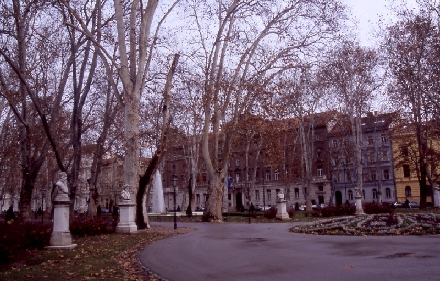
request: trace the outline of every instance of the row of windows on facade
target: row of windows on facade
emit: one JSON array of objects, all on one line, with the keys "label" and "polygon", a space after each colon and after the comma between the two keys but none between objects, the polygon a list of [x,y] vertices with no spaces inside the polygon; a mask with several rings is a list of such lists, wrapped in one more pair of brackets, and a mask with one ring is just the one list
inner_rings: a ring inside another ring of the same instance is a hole
[{"label": "row of windows on facade", "polygon": [[[389,161],[388,152],[388,151],[383,150],[385,151],[375,152],[369,152],[365,160],[370,163],[376,162],[379,161]],[[240,167],[241,161],[240,163],[240,158],[236,158],[235,161],[235,165],[236,167]],[[351,160],[350,158],[346,158],[346,164],[349,164]],[[318,150],[318,158],[320,158],[320,150]],[[378,153],[377,156],[376,158],[376,153]],[[379,154],[380,152],[380,156]]]},{"label": "row of windows on facade", "polygon": [[[378,178],[375,170],[374,170],[364,176],[364,180],[367,181],[372,180],[370,181],[378,180]],[[389,180],[390,178],[390,170],[388,169],[383,169],[382,172],[382,179],[385,180]],[[271,181],[271,173],[270,171],[266,171],[264,179],[267,181]],[[236,173],[234,178],[235,182],[240,182],[241,177],[241,173]],[[315,174],[319,177],[323,177],[323,171],[322,167],[317,169],[317,174]],[[277,181],[280,179],[278,170],[274,174],[274,180]],[[348,175],[347,175],[344,180],[348,181],[351,179],[349,179]],[[249,176],[248,174],[247,181],[249,181]],[[231,175],[229,175],[229,178],[232,179]],[[257,173],[257,177],[258,179],[258,175]]]},{"label": "row of windows on facade", "polygon": [[[364,179],[366,181],[372,180],[370,181],[378,180],[376,172],[371,170],[369,174],[365,174]],[[390,180],[390,169],[382,169],[382,180]],[[237,183],[241,182],[241,173],[237,172],[233,179],[231,173],[228,176],[229,179],[232,179]],[[267,170],[264,177],[264,181],[272,181],[272,174],[270,170]],[[280,174],[278,170],[276,170],[273,175],[274,175],[273,180],[278,182],[280,179]],[[409,166],[403,166],[404,172],[404,177],[409,177]],[[317,171],[316,176],[320,177],[324,176],[322,168],[318,168]],[[203,174],[201,179],[198,179],[198,182],[206,182],[207,179],[206,174]],[[349,181],[350,179],[348,174],[344,178],[345,181]],[[250,177],[248,173],[246,181],[249,181]],[[259,179],[259,173],[257,172],[256,178]],[[286,172],[286,176],[289,174]],[[184,177],[184,175],[181,176]]]},{"label": "row of windows on facade", "polygon": [[[373,145],[375,144],[375,140],[373,135],[368,135],[367,137],[367,141],[368,145]],[[388,139],[386,134],[381,134],[381,143],[383,144],[387,144],[388,140]],[[335,148],[339,146],[339,142],[337,139],[333,139],[331,143],[331,146]],[[348,141],[348,139],[344,139],[344,141],[342,142],[347,143]]]},{"label": "row of windows on facade", "polygon": [[[272,192],[271,188],[266,190],[266,196],[265,198],[269,203],[272,199]],[[372,192],[372,198],[374,199],[378,199],[379,195],[378,189],[374,188],[373,188],[371,192]],[[300,188],[294,188],[294,199],[300,199]],[[392,198],[392,193],[390,188],[385,188],[385,197],[388,198]],[[261,194],[260,190],[255,190],[255,200],[260,202],[261,198]],[[347,192],[348,196],[348,200],[354,200],[354,191],[350,189]],[[411,197],[411,189],[408,185],[405,190],[405,193],[407,197]],[[200,198],[201,200],[200,194],[196,194],[196,203],[200,203]],[[288,191],[286,195],[286,199],[289,200],[290,198],[290,192]],[[232,195],[229,192],[228,197],[229,201],[230,200],[232,199]],[[207,199],[207,195],[203,194],[204,201],[208,200]],[[365,194],[366,196],[365,190],[362,190],[363,194],[363,198],[365,199]],[[322,186],[318,186],[318,187],[321,192],[323,188]],[[304,188],[304,193],[306,193],[306,188]],[[276,193],[280,192],[277,188]],[[245,197],[248,198],[248,196]]]},{"label": "row of windows on facade", "polygon": [[[373,145],[375,144],[375,140],[373,135],[368,135],[367,137],[367,141],[368,145]],[[380,139],[382,144],[387,144],[388,142],[388,138],[386,134],[381,134]],[[331,146],[335,148],[340,146],[339,145],[340,141],[336,139],[333,139],[331,142]],[[315,141],[320,141],[321,139],[319,134],[316,134],[315,137]],[[217,154],[222,155],[223,150],[220,147]],[[345,143],[349,142],[349,140],[344,138],[343,143]],[[320,150],[318,148],[318,154]]]}]

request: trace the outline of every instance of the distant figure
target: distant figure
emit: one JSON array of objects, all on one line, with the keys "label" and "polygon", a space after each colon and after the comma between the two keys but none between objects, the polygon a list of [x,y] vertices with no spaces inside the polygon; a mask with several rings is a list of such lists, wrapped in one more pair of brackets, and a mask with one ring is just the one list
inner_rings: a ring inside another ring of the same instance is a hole
[{"label": "distant figure", "polygon": [[127,184],[126,183],[123,187],[123,190],[121,192],[121,198],[124,200],[130,200],[130,186]]},{"label": "distant figure", "polygon": [[249,209],[252,214],[255,210],[255,207],[254,206],[252,202]]},{"label": "distant figure", "polygon": [[299,204],[297,201],[295,204],[295,211],[299,211]]},{"label": "distant figure", "polygon": [[409,208],[409,201],[410,200],[406,199],[404,205],[405,208]]},{"label": "distant figure", "polygon": [[10,206],[7,211],[6,213],[5,220],[7,222],[15,219],[15,216],[13,211],[13,207],[11,206]]},{"label": "distant figure", "polygon": [[177,210],[177,212],[180,212],[181,211],[180,206],[181,205],[178,205]]},{"label": "distant figure", "polygon": [[57,181],[55,185],[57,186],[58,190],[58,195],[68,195],[67,179],[67,174],[64,172],[60,172],[59,175],[60,179]]},{"label": "distant figure", "polygon": [[101,216],[101,214],[102,210],[100,205],[98,205],[97,210],[97,216]]},{"label": "distant figure", "polygon": [[113,212],[112,213],[113,217],[118,217],[119,215],[119,207],[115,205],[113,208]]},{"label": "distant figure", "polygon": [[349,206],[350,204],[348,198],[345,203],[346,206]]},{"label": "distant figure", "polygon": [[41,216],[42,214],[42,209],[40,206],[37,211],[38,216]]}]

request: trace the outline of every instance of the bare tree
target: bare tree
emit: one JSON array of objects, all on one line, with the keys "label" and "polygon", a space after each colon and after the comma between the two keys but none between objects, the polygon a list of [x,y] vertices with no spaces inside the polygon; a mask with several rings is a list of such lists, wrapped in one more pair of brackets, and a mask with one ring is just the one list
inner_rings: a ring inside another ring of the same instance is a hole
[{"label": "bare tree", "polygon": [[427,198],[430,194],[427,181],[430,180],[430,187],[434,184],[428,176],[430,168],[428,163],[429,143],[435,134],[435,130],[431,130],[433,122],[439,111],[437,104],[439,89],[438,69],[440,65],[439,54],[440,39],[438,23],[422,12],[418,14],[406,14],[399,23],[389,27],[384,39],[384,47],[388,64],[388,75],[389,81],[388,90],[393,107],[400,110],[402,118],[406,120],[415,131],[415,141],[417,160],[416,169],[420,187],[420,203],[422,208],[426,207]]},{"label": "bare tree", "polygon": [[312,204],[310,196],[311,186],[314,175],[313,171],[314,165],[313,161],[316,150],[314,146],[315,142],[315,131],[316,121],[315,119],[318,109],[322,107],[320,103],[322,99],[321,93],[318,89],[318,84],[316,76],[310,67],[304,67],[285,73],[284,82],[279,85],[279,88],[285,101],[286,109],[291,117],[295,118],[299,138],[301,157],[301,174],[303,190],[306,200],[306,211],[312,211]]},{"label": "bare tree", "polygon": [[353,145],[354,157],[353,156],[354,172],[352,176],[352,180],[356,190],[357,196],[356,213],[363,213],[360,197],[362,199],[363,173],[362,144],[362,127],[361,120],[362,116],[368,112],[375,92],[380,85],[380,81],[377,76],[378,65],[378,58],[374,50],[370,50],[359,46],[356,42],[346,42],[332,52],[328,63],[321,71],[321,79],[326,82],[330,93],[335,97],[337,102],[340,106],[339,110],[347,116],[350,122],[351,141]]},{"label": "bare tree", "polygon": [[[99,53],[107,71],[111,72],[111,65],[116,65],[123,90],[122,94],[118,95],[124,109],[124,133],[123,137],[124,159],[124,185],[128,185],[132,191],[136,190],[136,201],[137,205],[136,218],[139,229],[146,226],[141,210],[145,189],[151,182],[161,158],[151,161],[140,180],[139,153],[139,115],[141,95],[144,90],[155,48],[158,41],[160,28],[179,0],[174,1],[165,12],[162,18],[157,21],[156,29],[154,29],[154,21],[159,0],[141,1],[137,0],[130,3],[124,3],[123,1],[115,0],[113,4],[117,38],[115,45],[118,51],[115,58],[106,48],[97,41],[97,37],[89,29],[84,18],[71,7],[69,1],[61,1],[69,10],[81,26],[80,30],[99,48]],[[156,154],[161,155],[166,151],[164,144],[159,144]],[[113,86],[113,90],[117,91],[116,83],[111,78],[110,82]],[[164,111],[168,111],[169,107],[163,106]],[[169,89],[165,89],[164,93],[169,93]],[[168,122],[163,122],[164,126],[168,126]]]},{"label": "bare tree", "polygon": [[[203,217],[204,221],[216,221],[221,219],[222,203],[226,182],[228,158],[231,154],[231,146],[234,136],[235,127],[241,115],[256,104],[256,98],[273,77],[296,64],[296,59],[300,56],[307,55],[323,46],[324,40],[335,34],[344,9],[338,1],[265,1],[222,1],[198,0],[189,2],[189,7],[192,11],[194,27],[198,33],[198,38],[190,37],[188,46],[193,47],[194,69],[200,72],[205,84],[203,96],[204,116],[202,147],[203,156],[207,169],[210,183],[206,208]],[[222,150],[226,158],[219,160],[218,150]],[[231,125],[227,130],[223,126],[227,123]],[[299,56],[298,49],[304,53]],[[214,14],[216,21],[211,21]]]}]

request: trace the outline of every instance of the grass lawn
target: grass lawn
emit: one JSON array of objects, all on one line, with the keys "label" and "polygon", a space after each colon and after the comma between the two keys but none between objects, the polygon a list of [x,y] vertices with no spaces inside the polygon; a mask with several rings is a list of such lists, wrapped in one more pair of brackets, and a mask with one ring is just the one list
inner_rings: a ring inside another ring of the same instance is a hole
[{"label": "grass lawn", "polygon": [[152,280],[147,273],[143,271],[137,258],[137,254],[145,245],[153,243],[158,240],[190,231],[189,229],[183,229],[173,230],[160,227],[154,227],[148,230],[142,230],[135,234],[128,235],[124,234],[110,234],[84,237],[73,239],[73,243],[79,245],[73,250],[37,250],[27,251],[23,254],[22,259],[0,269],[0,280],[111,280]]}]

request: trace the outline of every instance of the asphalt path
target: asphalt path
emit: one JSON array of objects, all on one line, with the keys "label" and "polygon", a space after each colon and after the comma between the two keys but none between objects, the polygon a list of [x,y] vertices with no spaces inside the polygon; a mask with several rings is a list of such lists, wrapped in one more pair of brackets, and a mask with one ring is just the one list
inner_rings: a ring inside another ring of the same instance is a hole
[{"label": "asphalt path", "polygon": [[[400,280],[440,280],[440,236],[431,235],[427,236],[326,236],[289,233],[288,229],[294,225],[290,223],[258,224],[213,223],[179,223],[178,227],[190,227],[198,230],[159,241],[146,247],[140,254],[140,259],[143,265],[160,276],[172,281],[225,280],[250,280],[254,281],[267,280],[335,280],[339,281],[350,280]],[[172,223],[152,223],[153,227],[157,225],[173,227]]]}]

